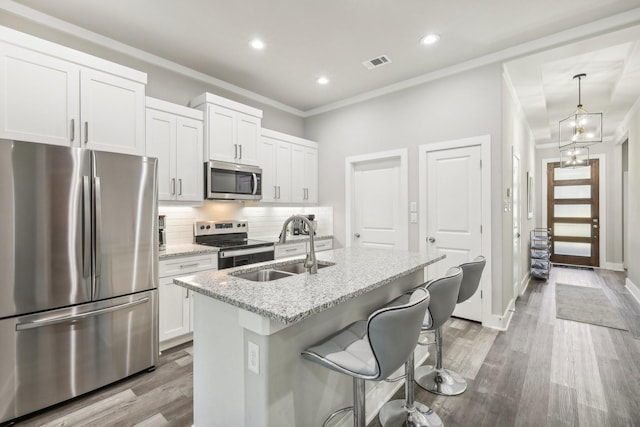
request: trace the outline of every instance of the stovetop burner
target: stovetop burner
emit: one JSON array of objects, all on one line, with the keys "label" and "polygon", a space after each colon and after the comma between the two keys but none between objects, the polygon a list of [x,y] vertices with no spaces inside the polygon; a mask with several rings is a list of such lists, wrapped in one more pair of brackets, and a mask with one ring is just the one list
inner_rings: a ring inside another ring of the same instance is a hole
[{"label": "stovetop burner", "polygon": [[226,249],[235,248],[239,249],[244,248],[252,248],[274,246],[273,242],[262,241],[248,238],[248,225],[247,221],[228,220],[230,221],[199,221],[194,224],[195,243]]}]

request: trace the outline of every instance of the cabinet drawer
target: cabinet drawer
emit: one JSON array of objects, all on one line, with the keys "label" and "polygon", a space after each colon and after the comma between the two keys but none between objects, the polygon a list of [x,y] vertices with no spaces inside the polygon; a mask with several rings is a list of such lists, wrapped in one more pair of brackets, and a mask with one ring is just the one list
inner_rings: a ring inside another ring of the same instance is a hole
[{"label": "cabinet drawer", "polygon": [[209,255],[203,255],[183,257],[167,260],[159,261],[159,277],[165,277],[175,275],[185,275],[204,270],[217,269],[217,254],[213,254]]},{"label": "cabinet drawer", "polygon": [[[314,242],[315,244],[315,252],[329,250],[333,249],[333,239],[328,239],[324,240],[318,240]],[[310,245],[310,243],[307,244]]]},{"label": "cabinet drawer", "polygon": [[276,245],[275,250],[275,259],[303,254],[307,254],[307,249],[306,242],[302,242],[298,243],[295,243],[279,245]]}]

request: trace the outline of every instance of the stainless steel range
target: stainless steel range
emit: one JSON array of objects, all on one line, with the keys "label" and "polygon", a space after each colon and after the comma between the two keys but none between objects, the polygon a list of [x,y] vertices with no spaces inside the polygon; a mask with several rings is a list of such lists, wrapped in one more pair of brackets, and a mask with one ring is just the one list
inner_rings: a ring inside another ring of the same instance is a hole
[{"label": "stainless steel range", "polygon": [[199,221],[194,224],[194,229],[195,243],[219,248],[218,257],[218,268],[222,269],[251,264],[274,259],[274,254],[275,246],[273,242],[248,239],[248,221],[227,220],[229,221]]}]

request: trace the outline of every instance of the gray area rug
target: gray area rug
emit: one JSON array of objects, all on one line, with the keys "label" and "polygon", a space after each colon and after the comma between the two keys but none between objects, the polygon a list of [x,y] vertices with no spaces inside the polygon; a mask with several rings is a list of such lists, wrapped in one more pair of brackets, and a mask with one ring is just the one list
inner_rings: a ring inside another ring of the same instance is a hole
[{"label": "gray area rug", "polygon": [[624,330],[628,330],[627,326],[617,310],[613,305],[602,289],[560,283],[556,283],[556,317],[559,318],[602,326]]}]

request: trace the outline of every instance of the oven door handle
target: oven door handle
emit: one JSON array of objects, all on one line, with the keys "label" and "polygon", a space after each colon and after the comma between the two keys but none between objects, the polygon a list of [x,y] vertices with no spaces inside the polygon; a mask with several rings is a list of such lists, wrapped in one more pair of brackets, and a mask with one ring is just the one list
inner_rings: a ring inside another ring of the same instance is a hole
[{"label": "oven door handle", "polygon": [[274,251],[274,245],[264,246],[260,247],[243,249],[225,250],[221,250],[219,253],[219,258],[228,258],[236,256],[247,255],[259,253],[272,252]]}]

